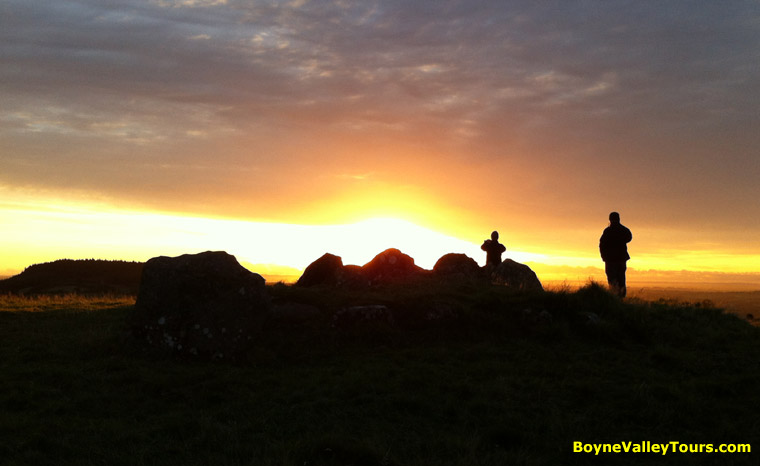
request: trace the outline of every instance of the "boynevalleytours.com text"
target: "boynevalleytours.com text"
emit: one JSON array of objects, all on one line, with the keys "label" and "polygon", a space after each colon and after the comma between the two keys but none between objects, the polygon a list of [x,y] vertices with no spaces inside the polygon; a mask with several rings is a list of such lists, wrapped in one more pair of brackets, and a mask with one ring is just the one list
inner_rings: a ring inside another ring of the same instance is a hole
[{"label": "boynevalleytours.com text", "polygon": [[650,453],[665,455],[670,454],[707,454],[716,453],[720,454],[751,453],[751,444],[727,444],[683,443],[676,441],[672,441],[661,443],[648,441],[634,442],[600,443],[586,443],[578,441],[573,441],[573,452],[578,453],[599,455],[603,454]]}]

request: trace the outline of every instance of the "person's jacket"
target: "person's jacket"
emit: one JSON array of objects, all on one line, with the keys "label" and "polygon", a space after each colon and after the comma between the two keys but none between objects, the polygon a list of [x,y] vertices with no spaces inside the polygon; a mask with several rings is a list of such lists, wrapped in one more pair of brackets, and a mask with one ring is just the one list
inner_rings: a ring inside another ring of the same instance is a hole
[{"label": "person's jacket", "polygon": [[604,262],[617,262],[626,261],[630,259],[627,249],[627,243],[632,240],[632,233],[628,228],[619,223],[613,223],[605,229],[600,239],[599,246],[601,256]]},{"label": "person's jacket", "polygon": [[502,253],[506,251],[506,247],[502,244],[497,241],[486,239],[481,247],[481,249],[487,253],[487,265],[499,265],[501,262],[501,257]]}]

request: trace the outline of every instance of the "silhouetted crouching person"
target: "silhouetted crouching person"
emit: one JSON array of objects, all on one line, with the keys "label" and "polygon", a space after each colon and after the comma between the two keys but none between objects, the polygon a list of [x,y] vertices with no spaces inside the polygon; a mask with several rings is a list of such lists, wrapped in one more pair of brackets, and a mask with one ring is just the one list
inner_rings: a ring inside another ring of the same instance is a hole
[{"label": "silhouetted crouching person", "polygon": [[502,244],[498,242],[499,235],[497,231],[493,231],[490,240],[486,239],[481,247],[481,249],[487,253],[486,267],[490,267],[494,268],[502,263],[501,254],[506,251],[506,247]]},{"label": "silhouetted crouching person", "polygon": [[605,263],[605,271],[610,289],[621,297],[626,297],[626,261],[630,259],[627,249],[627,243],[632,240],[632,235],[631,231],[620,223],[620,217],[618,212],[612,212],[609,216],[610,224],[604,231],[600,239],[599,248],[602,259]]}]

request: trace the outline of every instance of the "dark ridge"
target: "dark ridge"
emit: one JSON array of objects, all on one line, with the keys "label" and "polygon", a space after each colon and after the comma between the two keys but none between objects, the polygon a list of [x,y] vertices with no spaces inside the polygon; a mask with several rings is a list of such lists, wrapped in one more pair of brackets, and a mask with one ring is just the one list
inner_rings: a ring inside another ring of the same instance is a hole
[{"label": "dark ridge", "polygon": [[77,293],[82,294],[104,294],[109,293],[135,295],[138,290],[143,266],[141,262],[114,261],[93,259],[79,260],[62,259],[52,262],[32,265],[28,267],[20,274],[0,281],[0,293],[7,293],[29,295]]}]

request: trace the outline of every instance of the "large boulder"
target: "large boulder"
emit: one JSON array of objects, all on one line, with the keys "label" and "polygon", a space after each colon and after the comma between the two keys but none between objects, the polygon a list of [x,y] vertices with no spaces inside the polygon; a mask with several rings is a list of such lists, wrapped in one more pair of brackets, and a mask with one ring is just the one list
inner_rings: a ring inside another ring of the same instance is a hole
[{"label": "large boulder", "polygon": [[302,275],[295,284],[299,286],[332,285],[337,285],[341,280],[344,268],[341,257],[328,253],[326,253],[307,267]]},{"label": "large boulder", "polygon": [[425,270],[416,265],[413,258],[392,247],[382,252],[361,268],[363,276],[372,284],[395,282],[403,281],[424,274]]},{"label": "large boulder", "polygon": [[514,261],[510,259],[506,259],[492,271],[491,276],[492,283],[503,285],[526,291],[543,291],[543,288],[534,271],[527,266]]},{"label": "large boulder", "polygon": [[309,287],[314,286],[342,286],[360,288],[369,285],[369,281],[365,276],[361,267],[354,265],[343,265],[341,257],[328,253],[321,257],[307,267],[302,275],[295,284],[299,286]]},{"label": "large boulder", "polygon": [[241,266],[233,256],[223,252],[205,252],[200,254],[151,258],[144,266],[133,319],[133,334],[151,346],[164,348],[177,353],[207,358],[232,358],[246,347],[249,342],[259,333],[269,310],[269,300],[263,278]]},{"label": "large boulder", "polygon": [[475,260],[464,254],[451,253],[443,256],[437,261],[433,268],[433,272],[436,276],[448,278],[453,278],[459,280],[470,280],[479,279],[484,277],[483,271]]}]

